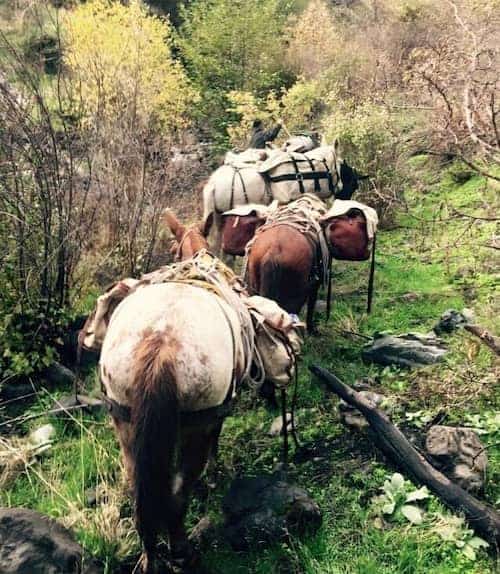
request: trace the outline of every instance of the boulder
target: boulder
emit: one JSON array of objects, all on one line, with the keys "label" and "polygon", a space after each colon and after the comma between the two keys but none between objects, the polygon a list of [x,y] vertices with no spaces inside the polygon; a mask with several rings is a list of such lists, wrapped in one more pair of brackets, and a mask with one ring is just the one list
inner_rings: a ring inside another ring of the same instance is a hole
[{"label": "boulder", "polygon": [[[366,419],[358,410],[341,399],[338,406],[341,422],[345,425],[354,429],[360,431],[369,426],[369,425]],[[364,390],[359,392],[360,395],[369,400],[377,407],[381,405],[385,397],[372,391]]]},{"label": "boulder", "polygon": [[[268,435],[272,437],[277,437],[283,433],[283,417],[280,415],[274,419],[272,423],[268,432]],[[291,412],[286,414],[287,425],[287,429],[290,433],[292,430],[292,416]]]},{"label": "boulder", "polygon": [[263,475],[252,478],[241,478],[234,480],[228,492],[223,501],[223,509],[225,518],[224,535],[232,547],[237,550],[244,550],[251,547],[264,546],[287,539],[290,534],[299,535],[307,531],[316,531],[321,524],[322,516],[318,505],[304,490],[283,480],[280,472],[273,475]]},{"label": "boulder", "polygon": [[373,341],[368,344],[363,348],[362,355],[363,360],[380,364],[385,366],[390,365],[395,365],[403,367],[412,368],[436,363],[442,360],[447,351],[442,341],[433,334],[408,333],[406,334],[398,335],[376,334]]},{"label": "boulder", "polygon": [[69,369],[63,365],[57,362],[55,362],[45,369],[42,374],[44,379],[46,379],[51,385],[58,386],[62,386],[71,387],[74,383],[76,379],[76,375]]},{"label": "boulder", "polygon": [[476,432],[470,428],[436,425],[431,427],[427,433],[425,447],[427,452],[432,458],[438,468],[452,480],[456,482],[463,488],[469,491],[476,492],[482,490],[488,461],[486,452]]},{"label": "boulder", "polygon": [[460,312],[454,309],[449,309],[444,311],[438,322],[433,329],[435,333],[439,335],[443,333],[450,333],[460,328],[473,321],[474,316],[472,311],[469,309],[464,309]]},{"label": "boulder", "polygon": [[35,511],[21,508],[0,508],[0,573],[5,574],[96,574],[103,571],[94,563],[83,565],[83,549],[74,539],[70,531],[52,519]]}]

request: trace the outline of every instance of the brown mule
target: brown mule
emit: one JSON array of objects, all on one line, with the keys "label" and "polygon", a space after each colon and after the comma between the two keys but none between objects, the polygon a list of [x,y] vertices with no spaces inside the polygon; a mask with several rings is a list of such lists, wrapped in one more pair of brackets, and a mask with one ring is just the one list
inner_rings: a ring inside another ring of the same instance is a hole
[{"label": "brown mule", "polygon": [[174,255],[176,261],[184,260],[193,256],[202,249],[208,249],[208,244],[205,233],[205,224],[201,223],[197,223],[188,227],[180,223],[176,216],[168,207],[163,213],[163,219],[166,224],[174,235],[176,240],[172,248]]},{"label": "brown mule", "polygon": [[314,331],[313,315],[320,283],[320,279],[316,272],[318,256],[316,246],[303,234],[299,230],[287,225],[274,225],[268,228],[262,228],[255,238],[248,256],[247,273],[247,280],[250,291],[274,300],[287,311],[298,315],[307,300],[307,327],[310,332]]}]

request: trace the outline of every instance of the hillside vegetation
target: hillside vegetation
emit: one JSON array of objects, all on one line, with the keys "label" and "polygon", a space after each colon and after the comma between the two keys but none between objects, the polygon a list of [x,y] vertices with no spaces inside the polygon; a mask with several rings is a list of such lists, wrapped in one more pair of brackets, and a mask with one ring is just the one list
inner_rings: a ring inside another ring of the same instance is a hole
[{"label": "hillside vegetation", "polygon": [[[309,375],[308,364],[322,364],[349,385],[362,381],[384,396],[393,421],[418,441],[433,420],[477,428],[490,460],[482,499],[500,508],[500,368],[493,352],[463,329],[444,337],[450,351],[443,363],[411,371],[362,363],[361,348],[375,332],[428,332],[446,309],[472,308],[478,324],[499,334],[498,241],[499,180],[498,93],[498,0],[345,0],[339,3],[322,0],[193,0],[186,3],[94,0],[46,2],[0,2],[0,240],[0,389],[29,383],[36,393],[26,401],[0,399],[0,506],[25,506],[48,514],[74,529],[79,543],[103,564],[106,573],[132,571],[140,551],[114,433],[107,415],[77,412],[61,419],[43,415],[69,388],[44,386],[44,369],[55,361],[68,361],[67,334],[109,283],[123,276],[137,276],[169,261],[170,237],[161,222],[161,212],[167,205],[192,222],[201,214],[200,182],[219,164],[222,151],[245,148],[253,119],[283,123],[282,135],[318,129],[329,143],[339,137],[343,157],[371,177],[354,198],[376,207],[383,223],[378,237],[374,308],[370,316],[364,311],[368,263],[334,263],[332,318],[319,317],[319,334],[306,338],[300,367],[297,418],[301,448],[293,451],[290,478],[309,492],[321,507],[324,522],[316,535],[238,554],[218,540],[203,551],[203,566],[212,573],[479,574],[498,572],[498,549],[479,545],[472,554],[463,550],[475,535],[433,496],[421,503],[423,522],[414,525],[399,516],[381,520],[374,499],[397,469],[377,451],[368,433],[355,433],[340,424],[337,400]],[[243,390],[233,415],[224,424],[215,485],[211,477],[192,501],[188,522],[191,527],[205,514],[220,520],[222,499],[234,477],[273,471],[280,458],[281,441],[267,433],[276,415],[248,390]],[[50,449],[35,460],[21,453],[21,437],[46,422],[54,424],[57,433]],[[100,391],[93,366],[83,368],[82,389],[96,397]],[[98,504],[87,501],[94,489]]]}]

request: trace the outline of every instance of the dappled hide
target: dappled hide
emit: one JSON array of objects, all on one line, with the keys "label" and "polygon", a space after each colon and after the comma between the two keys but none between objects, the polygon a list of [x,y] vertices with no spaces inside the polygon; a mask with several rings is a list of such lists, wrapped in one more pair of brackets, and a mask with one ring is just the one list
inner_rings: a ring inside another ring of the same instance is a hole
[{"label": "dappled hide", "polygon": [[[145,547],[140,566],[143,572],[155,571],[158,538],[163,534],[169,534],[171,561],[189,564],[194,556],[183,524],[191,489],[205,467],[209,457],[215,453],[223,419],[229,412],[229,404],[243,383],[249,383],[258,388],[266,379],[285,389],[296,374],[296,356],[300,350],[302,327],[274,302],[258,297],[248,297],[243,285],[232,271],[205,249],[201,249],[193,257],[142,276],[140,280],[122,280],[98,301],[98,308],[87,328],[101,335],[97,340],[84,331],[81,340],[102,348],[99,368],[105,401],[110,410],[122,449],[125,466],[134,492],[137,530]],[[169,212],[168,223],[181,241],[186,232]]]}]

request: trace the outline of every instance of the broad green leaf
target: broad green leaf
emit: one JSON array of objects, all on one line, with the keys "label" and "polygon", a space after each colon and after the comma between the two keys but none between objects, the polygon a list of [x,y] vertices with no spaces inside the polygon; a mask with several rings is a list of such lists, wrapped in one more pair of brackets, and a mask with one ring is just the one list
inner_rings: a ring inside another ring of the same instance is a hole
[{"label": "broad green leaf", "polygon": [[470,539],[469,539],[467,543],[471,546],[476,549],[483,547],[485,548],[489,546],[488,542],[487,542],[481,538],[476,536],[475,536]]},{"label": "broad green leaf", "polygon": [[392,490],[395,491],[402,489],[404,486],[404,477],[399,473],[394,473],[391,478],[391,482],[390,480]]},{"label": "broad green leaf", "polygon": [[391,514],[394,512],[396,505],[394,501],[388,501],[382,508],[382,512],[385,514]]},{"label": "broad green leaf", "polygon": [[408,494],[406,498],[406,502],[411,502],[425,499],[429,497],[429,492],[426,486],[424,486],[419,489],[413,491]]},{"label": "broad green leaf", "polygon": [[451,541],[456,539],[457,535],[457,529],[453,526],[449,524],[443,524],[445,525],[437,526],[433,529],[443,540],[447,541]]},{"label": "broad green leaf", "polygon": [[403,505],[401,508],[401,512],[407,519],[407,520],[413,524],[421,524],[423,519],[421,509],[413,505]]},{"label": "broad green leaf", "polygon": [[462,549],[462,553],[468,558],[473,561],[476,559],[476,553],[473,547],[468,544],[466,544]]}]

